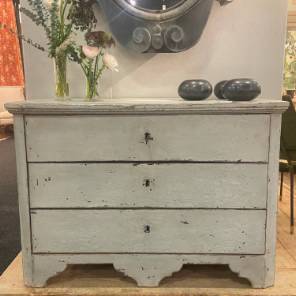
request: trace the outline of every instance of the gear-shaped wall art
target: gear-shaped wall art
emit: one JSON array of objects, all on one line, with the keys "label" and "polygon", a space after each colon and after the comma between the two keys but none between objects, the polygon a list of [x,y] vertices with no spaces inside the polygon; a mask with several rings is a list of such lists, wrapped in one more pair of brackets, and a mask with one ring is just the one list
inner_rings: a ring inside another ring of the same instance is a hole
[{"label": "gear-shaped wall art", "polygon": [[[111,30],[119,43],[131,50],[142,53],[149,52],[163,52],[167,53],[172,52],[180,52],[188,49],[195,45],[199,40],[206,25],[214,0],[97,0],[106,16]],[[234,0],[217,0],[222,6],[228,4]]]}]

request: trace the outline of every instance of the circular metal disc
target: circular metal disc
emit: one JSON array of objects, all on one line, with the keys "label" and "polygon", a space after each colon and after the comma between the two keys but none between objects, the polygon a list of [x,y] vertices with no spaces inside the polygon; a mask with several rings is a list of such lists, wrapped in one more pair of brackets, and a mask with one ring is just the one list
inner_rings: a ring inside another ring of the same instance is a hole
[{"label": "circular metal disc", "polygon": [[138,9],[146,11],[155,12],[161,13],[169,10],[174,9],[184,3],[187,0],[125,0],[129,5],[133,6]]},{"label": "circular metal disc", "polygon": [[191,8],[196,4],[200,2],[206,0],[112,0],[121,6],[122,9],[135,16],[148,20],[160,21],[180,16],[187,12]]}]

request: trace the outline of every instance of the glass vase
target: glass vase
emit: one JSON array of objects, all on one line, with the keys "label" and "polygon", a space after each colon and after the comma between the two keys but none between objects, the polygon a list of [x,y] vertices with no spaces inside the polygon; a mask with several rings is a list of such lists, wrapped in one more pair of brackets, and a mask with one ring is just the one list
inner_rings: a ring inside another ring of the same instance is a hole
[{"label": "glass vase", "polygon": [[85,100],[88,101],[93,101],[98,95],[97,84],[97,80],[92,76],[94,75],[89,75],[91,76],[86,77],[86,96]]},{"label": "glass vase", "polygon": [[68,96],[69,98],[69,85],[67,79],[67,54],[64,52],[57,54],[55,58],[54,57],[55,73],[55,91],[57,100],[65,100]]}]

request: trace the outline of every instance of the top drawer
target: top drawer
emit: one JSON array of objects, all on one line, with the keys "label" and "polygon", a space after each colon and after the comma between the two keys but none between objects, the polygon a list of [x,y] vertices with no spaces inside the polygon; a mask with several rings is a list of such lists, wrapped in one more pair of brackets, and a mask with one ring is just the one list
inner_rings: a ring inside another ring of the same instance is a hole
[{"label": "top drawer", "polygon": [[35,162],[68,161],[216,161],[267,162],[269,145],[269,115],[184,115],[150,116],[78,116],[25,116],[28,161]]}]

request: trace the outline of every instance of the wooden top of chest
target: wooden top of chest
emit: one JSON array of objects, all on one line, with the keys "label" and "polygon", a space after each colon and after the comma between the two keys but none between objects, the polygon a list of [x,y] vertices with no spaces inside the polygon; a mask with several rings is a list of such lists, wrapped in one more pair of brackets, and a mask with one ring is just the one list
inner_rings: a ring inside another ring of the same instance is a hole
[{"label": "wooden top of chest", "polygon": [[262,114],[283,113],[287,108],[289,103],[277,100],[256,100],[249,102],[234,102],[217,100],[195,101],[186,101],[179,99],[103,99],[93,102],[85,102],[82,100],[74,99],[70,101],[37,100],[7,103],[5,106],[8,111],[14,114],[37,115],[107,115],[111,114],[118,115],[124,114],[128,115],[139,114],[158,114],[162,115],[171,114],[256,114]]}]

